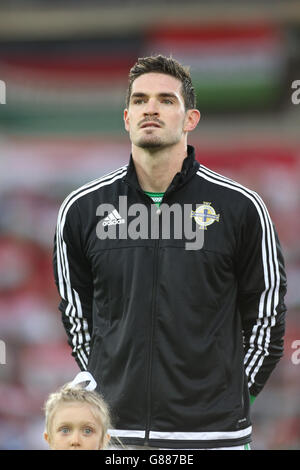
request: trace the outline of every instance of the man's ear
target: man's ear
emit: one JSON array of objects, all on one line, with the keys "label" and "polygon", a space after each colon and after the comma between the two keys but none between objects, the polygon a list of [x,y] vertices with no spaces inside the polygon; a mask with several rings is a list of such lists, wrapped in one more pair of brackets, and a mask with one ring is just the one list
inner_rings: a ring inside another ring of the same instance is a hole
[{"label": "man's ear", "polygon": [[186,115],[183,130],[187,132],[193,131],[195,129],[199,122],[201,117],[200,111],[197,109],[191,109],[186,112]]},{"label": "man's ear", "polygon": [[126,131],[129,132],[129,112],[127,108],[124,111],[124,122]]}]

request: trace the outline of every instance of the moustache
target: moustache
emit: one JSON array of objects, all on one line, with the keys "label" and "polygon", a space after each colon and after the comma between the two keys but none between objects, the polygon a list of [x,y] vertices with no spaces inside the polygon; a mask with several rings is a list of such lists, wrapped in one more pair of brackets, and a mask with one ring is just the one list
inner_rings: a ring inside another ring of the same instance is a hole
[{"label": "moustache", "polygon": [[157,124],[161,127],[165,126],[164,125],[164,123],[158,119],[148,118],[146,119],[144,119],[138,123],[139,128],[140,127],[148,122],[152,122]]}]

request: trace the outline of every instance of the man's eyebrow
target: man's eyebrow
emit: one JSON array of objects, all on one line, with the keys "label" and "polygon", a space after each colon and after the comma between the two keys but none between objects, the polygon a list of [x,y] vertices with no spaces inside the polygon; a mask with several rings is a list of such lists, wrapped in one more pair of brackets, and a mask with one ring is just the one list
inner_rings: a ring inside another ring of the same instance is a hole
[{"label": "man's eyebrow", "polygon": [[162,97],[170,97],[176,99],[178,99],[176,94],[171,92],[166,92],[164,93],[159,93],[159,96]]},{"label": "man's eyebrow", "polygon": [[[169,92],[161,92],[163,93],[158,93],[158,97],[166,97],[173,98],[177,100],[178,99],[175,93]],[[132,92],[131,98],[143,97],[147,97],[148,95],[146,93],[140,92],[134,92],[133,94]]]},{"label": "man's eyebrow", "polygon": [[138,97],[143,97],[148,96],[144,93],[140,92],[134,92],[136,93],[132,93],[131,98]]}]

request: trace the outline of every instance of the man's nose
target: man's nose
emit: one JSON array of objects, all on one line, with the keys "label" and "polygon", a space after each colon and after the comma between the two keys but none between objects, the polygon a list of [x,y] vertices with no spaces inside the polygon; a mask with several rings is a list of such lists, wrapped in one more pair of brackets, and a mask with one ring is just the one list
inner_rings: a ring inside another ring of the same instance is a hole
[{"label": "man's nose", "polygon": [[156,117],[159,113],[159,110],[157,101],[154,99],[149,99],[146,106],[144,110],[144,114],[147,115],[156,115]]}]

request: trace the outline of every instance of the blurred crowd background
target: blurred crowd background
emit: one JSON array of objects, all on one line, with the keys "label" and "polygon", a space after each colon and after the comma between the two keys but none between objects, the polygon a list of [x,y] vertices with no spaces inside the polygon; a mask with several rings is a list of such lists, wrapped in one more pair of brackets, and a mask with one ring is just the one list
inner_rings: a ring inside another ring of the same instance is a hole
[{"label": "blurred crowd background", "polygon": [[197,130],[190,134],[189,142],[196,147],[197,157],[203,164],[257,191],[265,201],[279,234],[285,257],[288,280],[288,309],[284,356],[261,394],[252,407],[253,449],[300,449],[300,355],[294,347],[300,344],[300,105],[292,103],[293,82],[300,79],[300,2],[290,1],[164,1],[95,1],[2,0],[0,6],[0,79],[6,83],[6,104],[0,104],[0,339],[2,347],[2,362],[0,366],[0,449],[46,449],[42,436],[44,421],[42,408],[46,395],[76,375],[78,367],[72,357],[60,319],[59,300],[52,274],[52,248],[58,209],[66,195],[79,186],[127,163],[130,152],[130,142],[122,124],[128,72],[138,57],[159,53],[171,55],[190,68],[202,117]]}]

